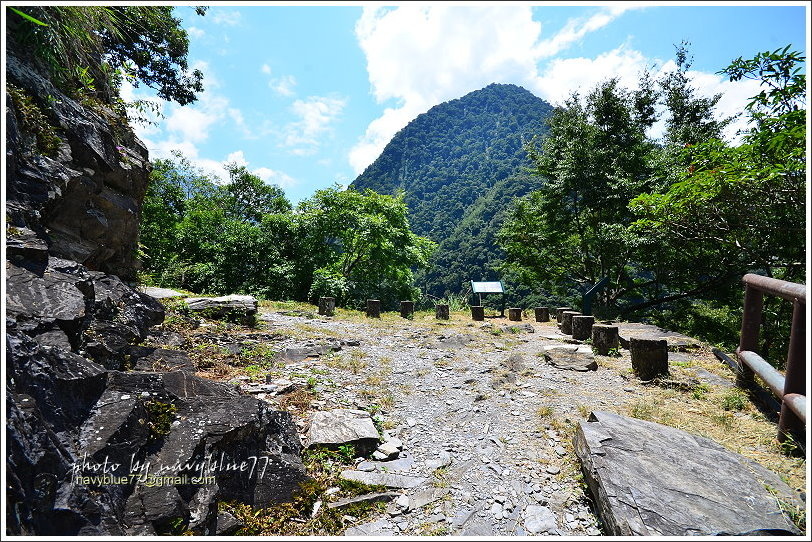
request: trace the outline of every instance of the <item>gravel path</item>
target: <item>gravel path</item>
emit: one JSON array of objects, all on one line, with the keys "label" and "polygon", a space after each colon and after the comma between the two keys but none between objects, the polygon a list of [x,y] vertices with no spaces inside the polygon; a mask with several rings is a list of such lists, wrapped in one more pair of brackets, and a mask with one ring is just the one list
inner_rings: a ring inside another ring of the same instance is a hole
[{"label": "gravel path", "polygon": [[[403,491],[405,496],[389,506],[387,515],[349,530],[346,534],[395,535],[436,534],[485,536],[545,534],[572,536],[601,534],[584,492],[571,443],[572,423],[586,418],[592,409],[617,411],[638,392],[619,371],[605,368],[584,372],[560,369],[547,364],[539,353],[544,345],[562,344],[568,337],[559,333],[554,323],[517,323],[495,318],[483,324],[459,321],[444,323],[432,319],[358,322],[328,318],[318,319],[273,312],[261,315],[271,331],[295,335],[274,345],[278,349],[303,349],[345,342],[340,351],[287,363],[278,377],[314,387],[318,397],[311,405],[316,409],[381,407],[381,417],[389,435],[404,442],[399,460],[387,462],[366,462],[356,468],[427,478],[421,486]],[[297,420],[304,439],[308,419]]]}]

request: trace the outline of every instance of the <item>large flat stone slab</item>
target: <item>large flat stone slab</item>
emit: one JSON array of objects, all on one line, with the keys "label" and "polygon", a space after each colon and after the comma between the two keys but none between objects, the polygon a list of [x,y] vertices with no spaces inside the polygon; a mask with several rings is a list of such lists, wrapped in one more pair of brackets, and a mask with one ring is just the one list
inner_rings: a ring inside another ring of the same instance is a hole
[{"label": "large flat stone slab", "polygon": [[172,298],[179,297],[186,297],[188,295],[172,289],[157,287],[142,286],[138,288],[139,291],[156,299]]},{"label": "large flat stone slab", "polygon": [[597,370],[598,366],[590,346],[586,345],[552,345],[542,347],[542,351],[547,362],[557,368],[578,371],[582,371]]},{"label": "large flat stone slab", "polygon": [[665,339],[668,344],[669,351],[680,351],[699,347],[702,344],[698,340],[680,333],[663,329],[653,325],[633,322],[613,322],[612,325],[618,326],[619,338],[622,347],[628,350],[631,337],[635,337],[647,339]]},{"label": "large flat stone slab", "polygon": [[365,472],[354,470],[346,470],[341,472],[340,476],[342,479],[360,482],[370,485],[382,485],[390,488],[407,489],[416,487],[426,482],[428,478],[393,474],[370,472]]},{"label": "large flat stone slab", "polygon": [[332,409],[334,410],[316,412],[313,416],[308,435],[308,447],[314,447],[321,446],[334,449],[343,444],[352,444],[356,447],[356,451],[363,454],[375,449],[379,441],[379,434],[368,412],[354,409]]},{"label": "large flat stone slab", "polygon": [[205,317],[218,319],[221,318],[228,318],[242,320],[246,322],[252,322],[258,311],[258,301],[253,296],[245,295],[228,295],[219,297],[192,297],[184,299],[185,303],[190,311],[198,313]]},{"label": "large flat stone slab", "polygon": [[774,497],[765,487],[770,486],[786,499],[803,506],[801,502],[778,476],[749,459],[728,450],[711,440],[658,424],[605,412],[593,412],[588,421],[579,423],[574,440],[575,451],[582,465],[586,480],[608,534],[616,536],[663,536],[769,534],[798,535],[797,529],[782,513]]}]

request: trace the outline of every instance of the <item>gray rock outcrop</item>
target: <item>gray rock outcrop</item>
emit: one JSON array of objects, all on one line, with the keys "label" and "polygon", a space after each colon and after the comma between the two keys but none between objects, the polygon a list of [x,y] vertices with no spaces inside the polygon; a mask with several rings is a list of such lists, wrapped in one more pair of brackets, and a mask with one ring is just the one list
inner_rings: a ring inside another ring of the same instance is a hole
[{"label": "gray rock outcrop", "polygon": [[796,527],[786,518],[768,487],[780,497],[794,504],[804,506],[779,477],[751,460],[728,450],[712,441],[671,427],[606,412],[593,412],[588,421],[579,423],[574,440],[575,451],[582,465],[586,481],[608,534],[615,536],[650,536],[739,535],[765,533],[789,535],[798,534]]},{"label": "gray rock outcrop", "polygon": [[308,447],[324,447],[334,449],[341,445],[352,444],[360,455],[373,451],[378,446],[379,434],[368,412],[351,409],[332,409],[334,410],[316,412],[312,418],[308,435]]},{"label": "gray rock outcrop", "polygon": [[185,298],[184,301],[189,310],[194,313],[198,313],[205,317],[220,319],[234,320],[243,323],[250,324],[254,322],[258,309],[258,302],[253,296],[245,295],[227,295],[229,296],[211,297],[193,297]]},{"label": "gray rock outcrop", "polygon": [[[136,291],[126,282],[136,277],[139,220],[149,172],[147,150],[117,114],[99,102],[90,108],[61,93],[11,45],[7,61],[6,204],[7,215],[6,310],[6,534],[36,536],[210,534],[232,530],[217,504],[226,499],[259,506],[287,500],[305,477],[295,425],[287,413],[271,410],[265,402],[237,393],[233,388],[193,376],[194,364],[181,352],[136,346],[164,316],[163,306],[151,296]],[[44,155],[24,117],[20,95],[43,111],[58,144],[55,152]]]},{"label": "gray rock outcrop", "polygon": [[585,345],[552,345],[543,348],[543,354],[546,361],[551,365],[558,368],[579,371],[584,371],[597,370],[598,366],[590,347]]}]

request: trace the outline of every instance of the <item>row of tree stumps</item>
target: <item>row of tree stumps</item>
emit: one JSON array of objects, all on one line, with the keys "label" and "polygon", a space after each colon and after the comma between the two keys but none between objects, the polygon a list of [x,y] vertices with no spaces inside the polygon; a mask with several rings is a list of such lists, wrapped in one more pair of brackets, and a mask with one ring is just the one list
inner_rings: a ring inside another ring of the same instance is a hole
[{"label": "row of tree stumps", "polygon": [[[619,326],[609,324],[596,324],[594,316],[584,315],[570,307],[558,307],[556,311],[556,319],[562,333],[572,335],[573,339],[580,340],[591,339],[593,349],[597,354],[606,355],[613,351],[618,351],[620,346],[619,335]],[[645,381],[668,374],[668,348],[666,340],[641,337],[630,337],[629,341],[632,369],[639,378]]]}]

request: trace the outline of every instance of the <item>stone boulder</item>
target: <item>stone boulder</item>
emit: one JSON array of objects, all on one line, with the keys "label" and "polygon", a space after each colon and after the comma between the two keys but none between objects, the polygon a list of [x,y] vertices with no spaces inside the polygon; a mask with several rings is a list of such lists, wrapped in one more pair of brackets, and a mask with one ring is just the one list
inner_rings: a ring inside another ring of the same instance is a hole
[{"label": "stone boulder", "polygon": [[551,345],[542,347],[543,356],[548,363],[556,368],[578,371],[584,371],[597,370],[598,366],[591,348],[587,345]]},{"label": "stone boulder", "polygon": [[289,499],[306,477],[300,457],[301,445],[290,414],[271,410],[267,403],[237,393],[232,387],[199,378],[185,371],[162,373],[110,371],[76,354],[42,345],[13,329],[7,335],[7,350],[11,364],[9,376],[14,385],[7,402],[10,417],[7,432],[9,446],[8,471],[15,473],[9,480],[9,533],[49,535],[144,535],[192,533],[214,534],[219,500],[232,500],[264,506]]},{"label": "stone boulder", "polygon": [[[301,443],[289,414],[270,410],[267,403],[237,393],[233,388],[195,377],[182,353],[135,347],[164,316],[163,306],[152,297],[133,290],[126,281],[136,278],[139,219],[149,176],[148,152],[120,115],[98,101],[81,103],[60,92],[31,61],[29,53],[10,39],[7,46],[5,190],[7,230],[6,293],[6,534],[14,536],[115,536],[222,533],[233,530],[217,503],[227,499],[258,506],[289,500],[305,476],[300,457]],[[25,116],[37,108],[50,126],[39,126],[56,137],[54,148],[43,154]],[[148,371],[125,371],[134,366]]]},{"label": "stone boulder", "polygon": [[90,271],[77,263],[50,256],[45,266],[26,259],[18,266],[7,261],[7,316],[15,320],[17,328],[35,338],[45,346],[57,346],[86,355],[110,369],[121,369],[130,344],[144,340],[149,327],[163,321],[164,311],[162,305],[150,297],[135,291],[117,277]]},{"label": "stone boulder", "polygon": [[110,120],[116,114],[101,104],[96,108],[87,107],[61,92],[48,79],[29,64],[9,45],[6,62],[7,81],[20,89],[44,110],[60,142],[57,152],[52,157],[38,153],[30,133],[25,132],[21,113],[12,99],[7,98],[7,213],[11,226],[37,231],[40,238],[46,240],[51,255],[74,261],[96,270],[131,279],[135,278],[138,265],[136,258],[141,204],[147,187],[150,166],[146,147],[130,130],[114,128]]},{"label": "stone boulder", "polygon": [[357,454],[364,455],[376,449],[379,441],[379,434],[368,412],[351,409],[332,409],[334,410],[316,412],[312,418],[308,435],[308,447],[323,447],[334,449],[345,444],[354,444]]},{"label": "stone boulder", "polygon": [[804,506],[786,484],[776,475],[753,461],[731,451],[708,439],[655,423],[604,412],[593,412],[587,421],[579,422],[574,441],[575,452],[581,463],[586,481],[608,535],[617,536],[654,536],[661,537],[766,534],[798,535],[798,531],[783,513],[767,486],[792,504]]},{"label": "stone boulder", "polygon": [[228,320],[250,325],[254,323],[258,309],[258,302],[253,296],[243,295],[230,295],[218,297],[195,297],[185,298],[184,301],[188,310],[199,315],[207,318]]}]

